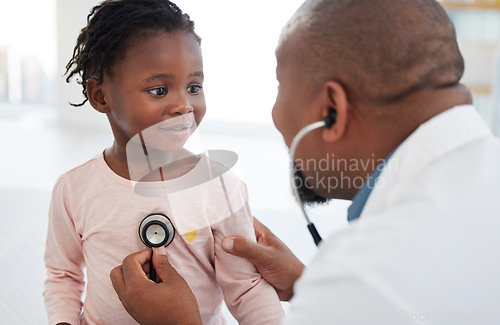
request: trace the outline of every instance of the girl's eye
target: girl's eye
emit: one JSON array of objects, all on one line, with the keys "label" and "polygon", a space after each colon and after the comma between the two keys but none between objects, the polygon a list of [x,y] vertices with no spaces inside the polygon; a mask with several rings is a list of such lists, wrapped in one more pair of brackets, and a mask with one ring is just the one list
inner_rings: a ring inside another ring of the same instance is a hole
[{"label": "girl's eye", "polygon": [[188,92],[192,94],[196,94],[200,92],[202,88],[202,86],[200,85],[192,85],[188,87]]},{"label": "girl's eye", "polygon": [[153,95],[160,97],[165,96],[167,93],[167,89],[163,87],[157,87],[159,88],[155,88],[148,91]]}]

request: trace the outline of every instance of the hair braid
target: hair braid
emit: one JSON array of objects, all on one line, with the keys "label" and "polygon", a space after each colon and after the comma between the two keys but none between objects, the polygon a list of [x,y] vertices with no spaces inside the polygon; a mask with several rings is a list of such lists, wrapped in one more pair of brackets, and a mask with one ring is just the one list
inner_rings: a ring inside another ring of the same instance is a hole
[{"label": "hair braid", "polygon": [[86,84],[89,78],[96,78],[101,85],[105,73],[111,74],[111,68],[125,57],[126,50],[131,44],[135,36],[144,31],[156,32],[161,31],[170,32],[185,31],[193,34],[199,43],[201,40],[194,30],[194,23],[187,14],[183,13],[179,7],[170,1],[166,0],[107,0],[94,7],[87,17],[87,25],[80,31],[72,57],[66,65],[66,82],[70,82],[75,75],[80,76],[77,82],[83,88],[82,93],[85,98],[80,104],[70,104],[76,107],[84,105],[88,100]]}]

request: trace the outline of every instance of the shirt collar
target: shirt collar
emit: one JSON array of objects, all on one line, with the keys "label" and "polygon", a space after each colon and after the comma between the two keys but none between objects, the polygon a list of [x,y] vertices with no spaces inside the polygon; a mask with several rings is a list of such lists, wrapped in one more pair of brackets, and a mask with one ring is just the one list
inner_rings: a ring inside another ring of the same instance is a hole
[{"label": "shirt collar", "polygon": [[395,150],[394,150],[379,164],[375,170],[370,176],[363,186],[356,195],[353,200],[351,205],[348,209],[348,213],[347,218],[349,222],[350,222],[359,218],[371,192],[375,186],[376,182],[387,162],[393,154]]}]

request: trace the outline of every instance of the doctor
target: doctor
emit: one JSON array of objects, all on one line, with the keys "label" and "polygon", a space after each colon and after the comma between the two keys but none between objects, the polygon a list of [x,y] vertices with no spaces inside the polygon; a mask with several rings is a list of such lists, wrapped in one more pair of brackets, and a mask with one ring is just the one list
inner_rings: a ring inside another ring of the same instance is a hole
[{"label": "doctor", "polygon": [[[252,244],[241,238],[228,238],[223,241],[224,248],[253,262],[266,280],[276,288],[282,300],[292,300],[285,324],[500,324],[500,261],[498,254],[500,247],[500,145],[471,104],[470,92],[458,82],[463,74],[464,63],[458,48],[453,26],[443,8],[435,0],[308,0],[298,11],[284,29],[276,52],[279,93],[273,112],[273,120],[289,146],[300,129],[331,114],[336,114],[335,124],[310,132],[298,148],[295,160],[302,172],[297,176],[307,181],[301,190],[306,201],[315,202],[336,198],[354,200],[348,214],[351,226],[325,240],[307,270],[282,242],[259,222],[254,222],[259,244]],[[200,324],[196,300],[183,280],[171,266],[163,251],[153,255],[153,263],[163,283],[155,285],[147,279],[141,267],[147,268],[149,253],[145,251],[130,255],[111,274],[114,287],[126,309],[140,324]],[[327,169],[303,163],[309,159],[321,160],[333,156],[340,163]]]}]

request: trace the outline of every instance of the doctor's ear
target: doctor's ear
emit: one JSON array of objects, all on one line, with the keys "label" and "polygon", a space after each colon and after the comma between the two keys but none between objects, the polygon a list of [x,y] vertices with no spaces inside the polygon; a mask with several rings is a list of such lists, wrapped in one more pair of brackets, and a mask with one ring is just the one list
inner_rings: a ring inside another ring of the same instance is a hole
[{"label": "doctor's ear", "polygon": [[323,91],[323,107],[321,110],[321,115],[326,124],[326,127],[322,129],[322,137],[325,142],[334,142],[341,138],[344,134],[346,129],[348,112],[348,106],[349,108],[346,91],[340,83],[334,81],[330,81],[325,84]]},{"label": "doctor's ear", "polygon": [[109,105],[106,100],[106,96],[102,82],[94,78],[90,78],[87,82],[86,86],[87,96],[90,103],[93,108],[99,112],[106,113],[110,111]]}]

